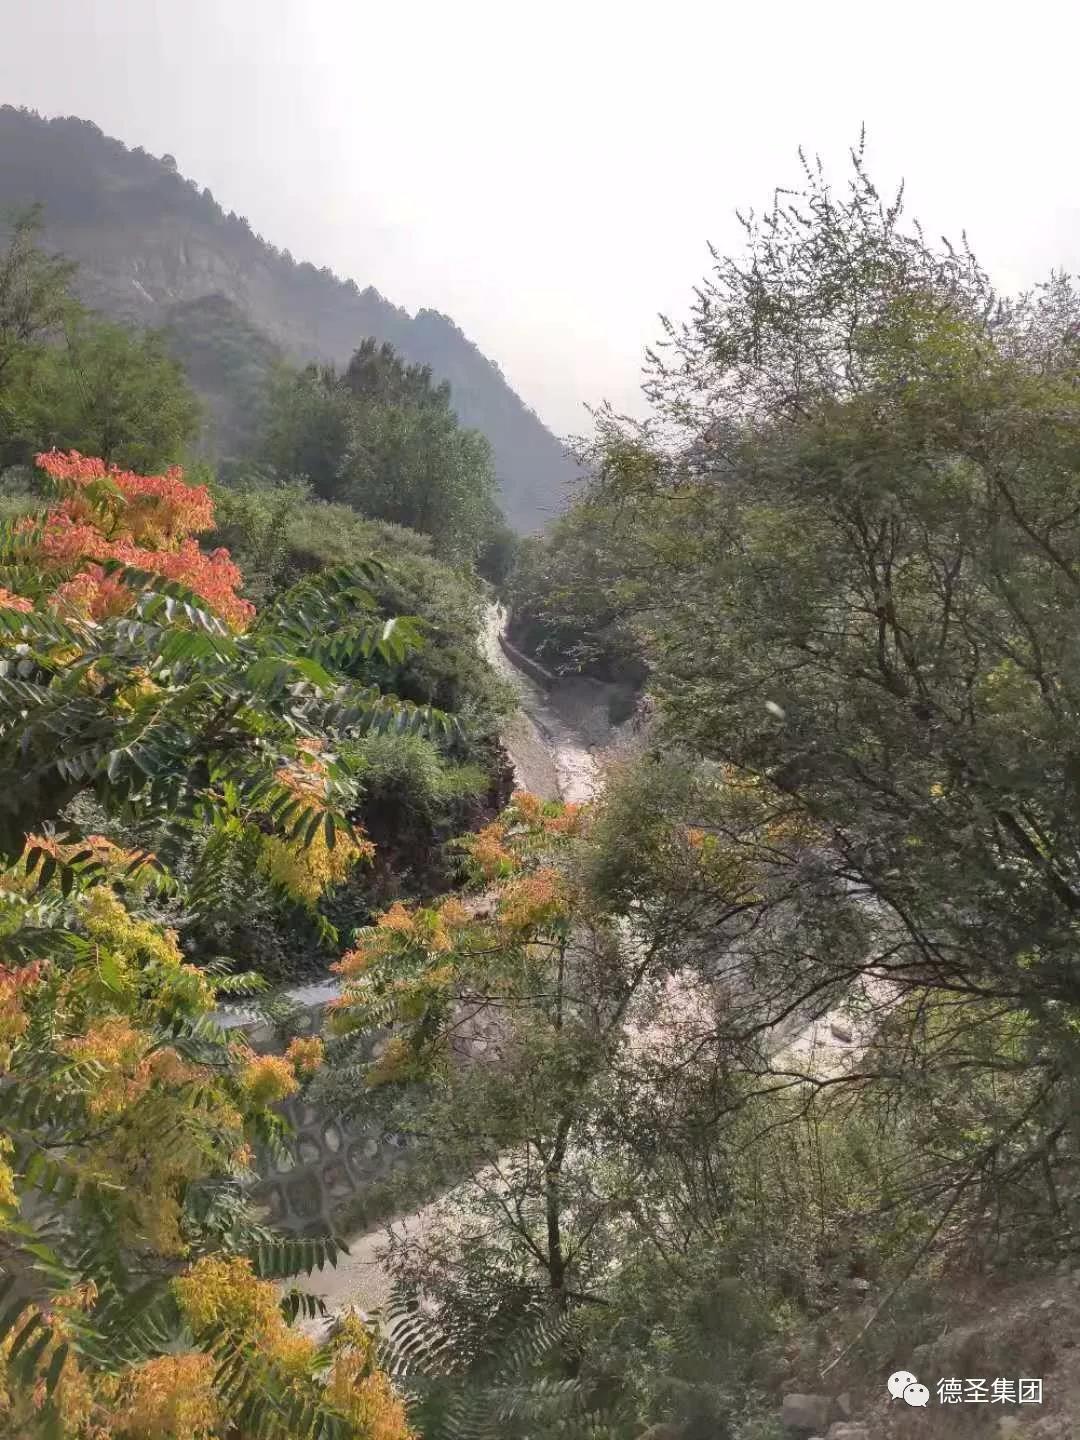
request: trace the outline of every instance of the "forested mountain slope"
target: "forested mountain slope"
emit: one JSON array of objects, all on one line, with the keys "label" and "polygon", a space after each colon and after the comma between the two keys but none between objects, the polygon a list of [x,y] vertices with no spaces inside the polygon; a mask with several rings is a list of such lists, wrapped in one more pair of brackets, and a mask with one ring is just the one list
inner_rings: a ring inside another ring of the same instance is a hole
[{"label": "forested mountain slope", "polygon": [[[533,530],[561,508],[576,469],[559,442],[512,389],[498,370],[448,317],[430,309],[411,315],[369,287],[364,289],[277,249],[254,233],[246,219],[224,211],[209,192],[179,174],[170,156],[159,159],[104,135],[93,123],[75,118],[46,120],[32,112],[0,106],[0,208],[43,202],[48,241],[79,263],[79,294],[92,308],[145,325],[170,325],[178,357],[205,346],[209,318],[225,351],[254,333],[259,357],[277,347],[292,361],[330,360],[342,365],[365,336],[389,342],[406,360],[430,365],[438,378],[451,382],[454,408],[463,424],[480,430],[492,443],[504,511],[513,525]],[[242,432],[243,399],[232,391],[207,389],[208,364],[194,382],[207,397],[217,450],[227,455]],[[207,311],[207,298],[221,296],[234,310],[217,302]]]}]

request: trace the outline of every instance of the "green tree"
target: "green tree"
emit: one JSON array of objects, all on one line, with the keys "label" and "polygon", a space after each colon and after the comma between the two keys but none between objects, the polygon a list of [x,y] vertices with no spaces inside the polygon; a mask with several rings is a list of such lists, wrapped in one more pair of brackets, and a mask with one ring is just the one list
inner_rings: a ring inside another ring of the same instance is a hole
[{"label": "green tree", "polygon": [[47,353],[47,343],[56,339],[76,308],[69,289],[75,266],[61,257],[47,254],[39,244],[42,221],[40,206],[15,216],[10,225],[6,249],[0,258],[0,461],[11,458],[11,443],[23,427],[20,399],[33,384],[36,370]]},{"label": "green tree", "polygon": [[147,472],[179,460],[198,431],[200,409],[179,365],[167,353],[161,336],[151,332],[137,333],[90,316],[79,316],[66,324],[64,345],[50,348],[39,367],[23,405],[22,434],[33,449],[75,449],[121,466]]},{"label": "green tree", "polygon": [[267,423],[260,447],[262,458],[282,476],[306,479],[320,498],[331,500],[343,499],[340,470],[351,432],[351,408],[333,367],[310,366],[298,372],[281,365],[275,372],[270,384],[266,407]]},{"label": "green tree", "polygon": [[[828,1000],[871,1015],[884,1058],[876,1082],[889,1092],[916,1068],[929,1085],[971,1080],[964,1099],[981,1117],[952,1141],[913,1158],[913,1172],[936,1198],[935,1224],[1001,1207],[1003,1230],[1044,1240],[1065,1200],[1049,1157],[1065,1157],[1080,1065],[1075,1039],[1080,992],[1070,939],[1080,908],[1074,754],[1080,679],[1072,641],[1079,603],[1080,301],[1065,276],[1014,300],[998,299],[969,251],[934,248],[878,195],[857,153],[849,192],[837,196],[819,170],[808,166],[805,193],[748,222],[748,254],[718,258],[693,317],[652,360],[650,390],[670,442],[649,445],[645,470],[619,462],[643,437],[618,425],[601,438],[612,463],[600,472],[591,500],[619,509],[635,536],[639,616],[666,739],[721,770],[735,789],[750,783],[795,847],[778,846],[764,898],[786,886],[799,920],[799,945],[782,943],[770,924],[739,942],[743,967],[759,980],[714,1035],[754,1034]],[[717,824],[726,840],[738,835],[737,811]]]},{"label": "green tree", "polygon": [[438,556],[471,564],[498,522],[490,449],[480,433],[460,427],[452,410],[448,385],[433,385],[428,367],[406,366],[389,346],[365,342],[341,376],[331,367],[311,367],[298,374],[281,371],[275,381],[269,407],[270,419],[263,449],[264,458],[282,474],[306,477],[319,497],[348,503],[368,517],[394,522],[431,536]]}]

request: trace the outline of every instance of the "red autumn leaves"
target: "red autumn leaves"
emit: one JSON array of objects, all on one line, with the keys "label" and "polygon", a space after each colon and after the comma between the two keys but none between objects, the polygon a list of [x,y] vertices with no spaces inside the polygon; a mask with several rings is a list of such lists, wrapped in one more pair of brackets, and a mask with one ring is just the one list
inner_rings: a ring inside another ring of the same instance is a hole
[{"label": "red autumn leaves", "polygon": [[[205,553],[192,536],[213,527],[213,502],[207,487],[186,485],[181,468],[172,466],[163,476],[141,476],[78,454],[53,451],[35,457],[37,465],[53,479],[63,498],[49,510],[35,542],[34,559],[39,568],[59,581],[49,600],[59,610],[69,609],[95,620],[125,612],[135,598],[121,580],[105,571],[103,562],[112,561],[182,583],[235,629],[244,629],[254,615],[254,607],[236,593],[243,577],[224,548]],[[0,595],[0,603],[20,609],[19,597]]]}]

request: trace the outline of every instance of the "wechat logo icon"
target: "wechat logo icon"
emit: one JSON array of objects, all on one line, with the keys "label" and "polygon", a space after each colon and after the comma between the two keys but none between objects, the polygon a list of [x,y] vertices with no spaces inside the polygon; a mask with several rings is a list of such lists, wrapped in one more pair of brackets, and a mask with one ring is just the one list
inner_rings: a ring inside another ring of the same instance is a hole
[{"label": "wechat logo icon", "polygon": [[929,1400],[929,1389],[921,1384],[912,1372],[901,1370],[892,1374],[887,1381],[887,1387],[891,1396],[895,1399],[902,1399],[909,1405],[915,1407],[925,1407]]}]

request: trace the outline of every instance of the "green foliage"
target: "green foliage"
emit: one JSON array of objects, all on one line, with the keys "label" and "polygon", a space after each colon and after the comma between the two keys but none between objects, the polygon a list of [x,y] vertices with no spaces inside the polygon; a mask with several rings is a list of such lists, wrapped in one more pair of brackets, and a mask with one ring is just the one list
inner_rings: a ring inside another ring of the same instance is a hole
[{"label": "green foliage", "polygon": [[641,457],[632,447],[601,442],[588,457],[598,474],[593,488],[552,524],[545,536],[521,541],[502,587],[511,613],[510,638],[555,671],[590,674],[602,679],[642,684],[646,674],[641,629],[641,614],[649,608],[652,581],[665,559],[661,553],[642,553],[660,538],[650,534],[646,516],[636,511],[629,516],[619,498],[608,494],[614,475],[643,464]]},{"label": "green foliage", "polygon": [[42,221],[40,206],[16,214],[7,228],[6,247],[0,259],[0,464],[12,459],[13,444],[22,427],[22,396],[34,385],[39,369],[48,355],[48,342],[55,339],[74,307],[68,290],[74,267],[61,257],[48,255],[39,244]]},{"label": "green foliage", "polygon": [[262,455],[280,474],[307,478],[319,498],[348,503],[369,518],[393,522],[431,536],[438,556],[460,563],[472,562],[495,525],[494,479],[488,444],[478,433],[461,428],[450,406],[449,386],[433,384],[429,367],[405,365],[387,344],[377,349],[373,341],[364,341],[341,376],[331,367],[311,367],[299,373],[281,370],[275,380],[267,406],[268,422]]},{"label": "green foliage", "polygon": [[52,448],[71,449],[144,472],[179,459],[198,429],[199,413],[195,398],[176,362],[168,357],[159,334],[134,332],[87,314],[74,299],[69,289],[75,267],[61,257],[47,253],[40,244],[42,218],[39,206],[15,218],[0,269],[0,463],[28,460],[35,452]]},{"label": "green foliage", "polygon": [[481,733],[490,732],[494,718],[509,702],[479,654],[478,641],[485,599],[474,581],[432,554],[432,540],[400,526],[367,520],[350,507],[314,499],[302,486],[272,484],[267,476],[243,470],[231,472],[229,484],[215,488],[216,522],[213,543],[227,545],[248,578],[249,593],[260,602],[307,576],[368,556],[377,557],[381,566],[371,585],[378,603],[388,611],[412,614],[422,621],[426,643],[411,653],[393,672],[397,692],[419,704],[430,704],[466,719]]},{"label": "green foliage", "polygon": [[[24,834],[53,819],[79,794],[89,790],[108,811],[149,810],[165,821],[229,816],[257,804],[290,836],[306,835],[328,822],[273,777],[296,753],[297,741],[316,733],[346,735],[373,730],[417,731],[441,723],[434,711],[405,706],[366,681],[337,679],[322,661],[362,668],[374,654],[390,661],[412,642],[407,628],[378,616],[359,576],[333,575],[322,584],[307,582],[289,605],[287,627],[273,614],[244,635],[230,635],[185,587],[120,568],[118,577],[141,588],[136,614],[93,626],[1,609],[3,633],[27,648],[16,659],[3,661],[0,690],[8,705],[0,737],[7,764],[20,769],[25,783],[4,797],[0,835],[7,853],[17,852]],[[104,691],[85,684],[90,671],[108,679]],[[78,664],[56,659],[68,649],[78,653]],[[348,790],[348,776],[331,772]]]},{"label": "green foliage", "polygon": [[[255,1220],[244,1194],[255,1149],[280,1156],[286,1124],[275,1108],[322,1057],[319,1045],[261,1057],[210,1017],[219,996],[265,988],[260,974],[223,975],[228,962],[200,944],[200,926],[257,875],[267,912],[301,903],[324,942],[334,937],[317,904],[372,848],[350,815],[359,794],[358,763],[343,753],[370,734],[449,734],[449,717],[399,701],[376,677],[402,662],[420,640],[414,621],[382,613],[367,585],[379,572],[374,560],[328,570],[279,593],[256,619],[236,598],[226,556],[201,557],[189,533],[210,521],[205,492],[181,482],[107,473],[98,462],[56,456],[49,471],[64,496],[59,508],[4,529],[0,629],[0,750],[27,783],[9,793],[0,830],[0,1429],[6,1437],[166,1433],[181,1421],[190,1435],[367,1437],[371,1425],[395,1440],[408,1437],[401,1402],[373,1361],[373,1337],[357,1320],[341,1322],[323,1349],[288,1327],[295,1318],[320,1314],[319,1302],[275,1283],[337,1261],[337,1241],[279,1237]],[[206,593],[101,554],[101,537],[154,567],[187,564]],[[88,601],[69,598],[86,551],[95,561]],[[154,849],[117,846],[101,828],[152,836]],[[161,916],[179,914],[192,964]],[[78,546],[66,561],[49,548],[58,533]]]},{"label": "green foliage", "polygon": [[[239,1261],[238,1276],[280,1278],[336,1263],[336,1242],[276,1237],[252,1221],[239,1186],[246,1162],[244,1140],[264,1137],[276,1120],[245,1081],[253,1059],[206,1017],[215,992],[202,973],[183,963],[173,935],[131,914],[101,880],[125,884],[134,898],[130,857],[98,842],[98,864],[64,888],[32,861],[5,873],[0,889],[0,951],[8,963],[31,943],[34,960],[0,970],[5,988],[0,1061],[6,1083],[0,1089],[0,1374],[4,1435],[84,1434],[114,1415],[117,1433],[127,1433],[118,1374],[133,1382],[160,1357],[190,1350],[193,1338],[171,1278],[205,1256]],[[266,1357],[234,1336],[231,1379],[210,1364],[202,1382],[243,1416],[243,1386],[266,1385]],[[309,1398],[313,1416],[298,1421],[290,1386],[274,1423],[241,1433],[278,1434],[318,1433],[318,1391]],[[218,1336],[205,1336],[204,1349],[216,1357]],[[273,1289],[254,1294],[273,1305]]]},{"label": "green foliage", "polygon": [[493,1265],[490,1253],[466,1259],[454,1277],[461,1290],[442,1292],[437,1312],[405,1284],[398,1284],[387,1308],[384,1363],[388,1371],[407,1384],[413,1397],[411,1416],[426,1440],[520,1440],[537,1433],[556,1433],[570,1440],[616,1440],[610,1416],[589,1407],[580,1382],[562,1372],[560,1356],[575,1345],[576,1325],[570,1317],[551,1318],[505,1266]]},{"label": "green foliage", "polygon": [[178,364],[167,354],[162,337],[154,332],[137,333],[89,316],[78,316],[66,325],[63,345],[50,348],[34,372],[32,387],[15,401],[20,414],[16,430],[31,452],[56,448],[97,456],[122,467],[150,473],[180,459],[197,431],[200,411]]}]

